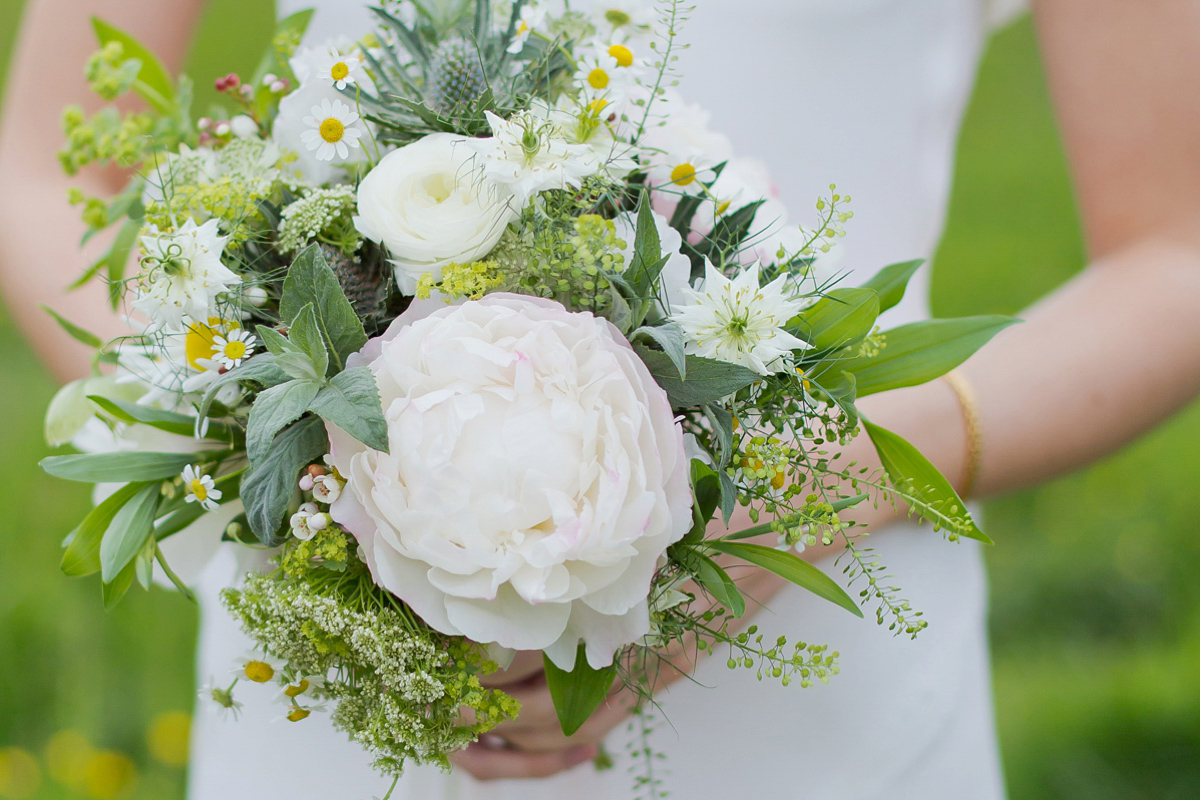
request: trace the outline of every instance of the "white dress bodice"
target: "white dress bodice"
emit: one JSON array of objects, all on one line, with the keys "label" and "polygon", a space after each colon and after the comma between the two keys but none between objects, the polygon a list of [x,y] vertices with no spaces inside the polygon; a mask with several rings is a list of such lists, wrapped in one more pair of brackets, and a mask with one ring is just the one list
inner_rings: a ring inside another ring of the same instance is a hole
[{"label": "white dress bodice", "polygon": [[[893,636],[868,613],[864,621],[798,589],[783,591],[754,619],[765,633],[827,644],[841,653],[841,673],[827,685],[783,687],[712,657],[699,666],[695,682],[679,681],[659,697],[668,724],[659,724],[652,746],[666,754],[666,789],[686,800],[762,796],[831,800],[1000,800],[1003,796],[992,719],[985,630],[985,581],[979,548],[974,542],[949,543],[927,528],[901,524],[869,540],[906,596],[931,624],[915,641]],[[809,224],[815,220],[814,200],[833,182],[854,200],[840,268],[851,286],[887,263],[932,256],[941,235],[949,192],[956,138],[989,26],[1005,8],[985,0],[701,0],[682,30],[681,92],[712,111],[713,127],[729,135],[736,153],[764,160],[793,221]],[[248,703],[241,721],[222,721],[208,703],[198,707],[193,738],[191,800],[253,797],[257,800],[366,800],[385,791],[388,782],[371,771],[365,754],[321,718],[291,725],[265,702]],[[478,783],[463,774],[416,768],[407,772],[394,796],[397,800],[588,800],[633,797],[626,746],[630,733],[618,728],[606,743],[618,766],[600,773],[588,763],[549,780]],[[235,558],[226,551],[210,567],[203,578],[199,677],[223,676],[248,643],[215,599],[216,590],[235,580]],[[316,0],[319,37],[368,30],[369,18],[359,0]],[[893,325],[927,316],[928,272],[923,270],[884,321]],[[281,15],[315,3],[303,0],[278,0]],[[840,566],[825,562],[824,571],[840,578]]]}]

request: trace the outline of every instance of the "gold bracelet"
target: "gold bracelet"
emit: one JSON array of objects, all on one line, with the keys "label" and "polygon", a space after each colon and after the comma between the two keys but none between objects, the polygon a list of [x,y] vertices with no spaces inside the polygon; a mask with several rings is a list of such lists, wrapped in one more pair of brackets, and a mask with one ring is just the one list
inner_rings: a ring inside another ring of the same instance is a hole
[{"label": "gold bracelet", "polygon": [[957,368],[942,376],[955,394],[961,408],[967,441],[967,461],[961,494],[963,500],[970,499],[981,465],[983,446],[983,440],[977,400],[971,383]]}]

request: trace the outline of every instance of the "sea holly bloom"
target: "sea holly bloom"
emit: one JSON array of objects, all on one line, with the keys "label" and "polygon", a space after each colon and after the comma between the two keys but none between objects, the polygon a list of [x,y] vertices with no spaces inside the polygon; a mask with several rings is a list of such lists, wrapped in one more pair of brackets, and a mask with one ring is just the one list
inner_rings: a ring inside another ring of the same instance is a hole
[{"label": "sea holly bloom", "polygon": [[221,500],[223,493],[216,488],[213,478],[209,474],[204,474],[193,465],[187,465],[181,475],[186,493],[185,502],[196,502],[207,511],[215,511],[218,507],[217,500]]},{"label": "sea holly bloom", "polygon": [[213,337],[213,357],[223,368],[232,369],[241,365],[246,358],[253,354],[257,340],[254,335],[243,329],[236,329],[223,336],[218,334]]},{"label": "sea holly bloom", "polygon": [[782,328],[802,307],[804,301],[791,298],[787,290],[788,275],[784,274],[766,286],[759,287],[759,265],[748,268],[731,281],[707,261],[703,289],[683,288],[684,303],[673,310],[672,318],[681,325],[688,339],[685,353],[742,365],[766,376],[786,367],[786,358],[795,349],[807,347],[806,343]]},{"label": "sea holly bloom", "polygon": [[300,134],[301,141],[309,151],[315,151],[315,157],[320,161],[331,161],[336,157],[342,160],[348,160],[351,148],[359,149],[363,132],[359,115],[346,104],[340,100],[323,99],[320,103],[311,107],[311,116],[304,118],[304,124],[309,127]]},{"label": "sea holly bloom", "polygon": [[213,316],[218,297],[240,282],[240,278],[222,263],[221,257],[228,238],[218,234],[218,220],[212,219],[199,226],[189,218],[177,231],[169,233],[154,232],[141,238],[142,247],[141,270],[137,280],[137,296],[131,305],[150,320],[152,330],[167,327],[177,330],[183,327],[185,318],[204,320]]}]

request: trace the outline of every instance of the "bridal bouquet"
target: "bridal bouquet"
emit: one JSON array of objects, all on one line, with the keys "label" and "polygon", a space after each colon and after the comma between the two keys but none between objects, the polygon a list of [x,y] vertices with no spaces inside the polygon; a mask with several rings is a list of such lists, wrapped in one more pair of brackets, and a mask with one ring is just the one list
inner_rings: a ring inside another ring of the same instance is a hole
[{"label": "bridal bouquet", "polygon": [[[238,679],[210,686],[212,700],[236,712],[241,683],[276,683],[289,721],[324,712],[394,776],[409,762],[438,762],[519,711],[513,699],[479,681],[518,650],[540,651],[564,732],[573,733],[604,700],[616,679],[647,701],[668,648],[720,653],[733,667],[804,685],[837,672],[836,652],[740,626],[747,604],[728,567],[741,562],[769,570],[861,617],[868,604],[880,623],[914,636],[925,624],[888,583],[847,512],[861,502],[898,502],[950,536],[985,539],[948,483],[908,442],[860,417],[856,397],[931,380],[957,365],[1009,321],[990,317],[925,322],[880,332],[876,317],[899,301],[918,262],[890,265],[861,287],[842,287],[824,264],[850,213],[839,193],[819,201],[812,229],[789,223],[758,162],[740,157],[672,87],[680,7],[618,0],[585,13],[549,2],[438,4],[407,0],[372,8],[379,30],[362,40],[300,46],[310,12],[285,18],[254,76],[218,79],[227,104],[193,123],[188,79],[171,80],[154,56],[124,33],[96,20],[101,49],[87,65],[89,82],[108,101],[132,91],[145,101],[146,112],[66,110],[66,169],[107,162],[132,169],[128,187],[115,198],[74,197],[92,231],[117,227],[111,250],[80,278],[103,277],[133,330],[109,343],[59,317],[67,332],[96,349],[94,374],[61,389],[47,414],[49,440],[85,451],[44,460],[51,475],[96,484],[97,504],[65,541],[64,572],[100,575],[107,607],[158,574],[186,593],[197,563],[223,543],[262,557],[221,597],[258,648],[237,666]],[[840,543],[857,599],[796,553],[815,543]],[[837,449],[862,430],[872,439],[885,468],[875,473],[841,462]],[[753,526],[713,536],[739,507]]]}]

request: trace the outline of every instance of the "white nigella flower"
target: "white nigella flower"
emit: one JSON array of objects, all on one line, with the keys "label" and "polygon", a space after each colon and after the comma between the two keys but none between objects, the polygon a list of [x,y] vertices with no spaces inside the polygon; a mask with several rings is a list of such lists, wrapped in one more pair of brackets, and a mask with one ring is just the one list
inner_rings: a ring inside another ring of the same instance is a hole
[{"label": "white nigella flower", "polygon": [[588,103],[582,103],[563,94],[553,107],[539,100],[533,102],[531,114],[554,125],[569,143],[583,145],[590,148],[603,170],[615,179],[623,178],[639,165],[633,157],[634,149],[628,142],[618,139],[614,126],[618,121],[604,98],[597,98]]},{"label": "white nigella flower", "polygon": [[354,85],[360,85],[365,77],[365,71],[361,54],[356,52],[348,54],[339,53],[335,48],[325,49],[314,55],[312,61],[316,78],[341,90]]},{"label": "white nigella flower", "polygon": [[312,539],[318,531],[325,529],[331,521],[329,514],[320,511],[319,507],[314,503],[308,502],[301,505],[297,511],[290,517],[290,524],[294,537],[306,541]]},{"label": "white nigella flower", "polygon": [[517,22],[514,37],[507,49],[509,53],[520,53],[529,37],[535,30],[541,28],[545,24],[546,11],[535,3],[526,3],[522,8]]},{"label": "white nigella flower", "polygon": [[493,133],[492,138],[467,140],[462,144],[473,149],[481,156],[485,176],[510,191],[520,206],[539,191],[579,186],[583,179],[598,172],[602,165],[590,147],[569,143],[556,126],[529,114],[521,114],[507,121],[487,110],[485,114]]},{"label": "white nigella flower", "polygon": [[684,289],[685,303],[675,308],[672,318],[680,324],[688,339],[686,353],[742,365],[766,376],[787,366],[782,363],[793,349],[808,347],[805,342],[786,332],[782,327],[802,308],[803,302],[788,296],[786,273],[760,289],[758,264],[748,268],[731,281],[710,263],[706,263],[706,275],[702,290]]},{"label": "white nigella flower", "polygon": [[331,100],[327,98],[311,108],[311,116],[304,118],[304,124],[308,127],[300,135],[301,141],[309,151],[315,151],[315,158],[320,161],[331,161],[336,157],[342,160],[349,158],[351,148],[358,149],[363,131],[359,115],[341,100]]},{"label": "white nigella flower", "polygon": [[134,309],[143,314],[150,320],[152,330],[169,327],[177,330],[183,326],[185,317],[202,321],[214,315],[217,297],[239,283],[241,279],[221,262],[221,256],[228,237],[219,236],[217,219],[212,219],[199,226],[190,218],[176,232],[160,234],[156,231],[141,238],[143,252],[136,299],[132,303]]},{"label": "white nigella flower", "polygon": [[226,369],[232,369],[242,364],[254,351],[257,340],[255,336],[247,331],[239,328],[231,331],[224,335],[214,335],[213,340],[213,359]]},{"label": "white nigella flower", "polygon": [[215,511],[218,507],[217,500],[222,499],[223,493],[216,488],[212,477],[199,471],[194,465],[187,465],[181,475],[186,493],[185,502],[197,502],[207,511]]}]

